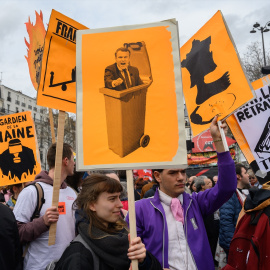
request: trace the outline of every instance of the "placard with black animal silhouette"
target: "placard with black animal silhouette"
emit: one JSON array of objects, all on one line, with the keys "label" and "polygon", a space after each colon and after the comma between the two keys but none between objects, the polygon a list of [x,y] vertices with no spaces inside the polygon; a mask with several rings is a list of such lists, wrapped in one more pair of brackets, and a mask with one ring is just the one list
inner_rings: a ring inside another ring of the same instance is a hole
[{"label": "placard with black animal silhouette", "polygon": [[235,110],[254,97],[254,92],[249,82],[241,65],[236,48],[229,30],[221,11],[218,11],[193,37],[182,46],[180,50],[182,71],[183,89],[188,113],[194,137],[208,128],[215,115],[219,115],[220,120],[225,118],[232,114]]}]

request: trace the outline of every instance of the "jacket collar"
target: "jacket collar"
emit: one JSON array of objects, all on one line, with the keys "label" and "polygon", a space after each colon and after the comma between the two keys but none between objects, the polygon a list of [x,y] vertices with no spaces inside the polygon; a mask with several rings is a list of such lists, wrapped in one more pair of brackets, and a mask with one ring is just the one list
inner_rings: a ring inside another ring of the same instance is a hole
[{"label": "jacket collar", "polygon": [[263,209],[264,208],[269,205],[270,205],[270,190],[264,189],[250,188],[249,190],[249,194],[245,200],[244,209],[247,212],[249,212]]},{"label": "jacket collar", "polygon": [[[153,198],[149,200],[154,204],[155,208],[156,206],[164,215],[164,212],[159,196],[158,188],[157,188]],[[182,205],[185,212],[188,206],[189,206],[190,202],[192,199],[190,195],[188,193],[184,192],[183,195],[183,205]]]}]

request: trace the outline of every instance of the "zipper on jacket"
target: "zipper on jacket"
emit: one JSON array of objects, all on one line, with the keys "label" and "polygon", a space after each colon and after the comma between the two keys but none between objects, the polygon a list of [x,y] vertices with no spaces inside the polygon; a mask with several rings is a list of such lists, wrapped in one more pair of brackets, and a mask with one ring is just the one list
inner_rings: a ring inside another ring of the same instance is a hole
[{"label": "zipper on jacket", "polygon": [[163,218],[163,226],[164,224],[163,229],[163,241],[162,256],[162,260],[163,264],[162,268],[164,268],[164,254],[165,242],[164,244],[165,240],[165,219],[163,213],[156,207],[155,206],[152,202],[151,200],[150,202],[154,208],[160,212]]},{"label": "zipper on jacket", "polygon": [[[198,269],[194,258],[192,253],[188,244],[187,233],[187,214],[192,202],[192,198],[187,209],[185,216],[185,222],[184,229],[185,229],[184,231],[186,240],[186,244],[188,248],[191,255],[191,257],[193,261],[196,268],[197,269]],[[188,264],[188,254],[186,251],[187,255],[187,266]]]}]

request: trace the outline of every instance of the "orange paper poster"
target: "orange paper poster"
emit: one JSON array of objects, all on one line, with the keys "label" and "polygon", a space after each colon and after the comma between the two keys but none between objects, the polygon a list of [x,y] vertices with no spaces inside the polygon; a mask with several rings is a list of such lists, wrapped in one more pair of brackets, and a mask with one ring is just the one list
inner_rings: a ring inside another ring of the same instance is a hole
[{"label": "orange paper poster", "polygon": [[58,205],[58,209],[59,215],[65,215],[66,213],[66,207],[65,202],[59,202]]},{"label": "orange paper poster", "polygon": [[180,48],[182,73],[183,89],[188,113],[194,137],[208,128],[214,116],[218,114],[222,119],[233,113],[236,109],[254,97],[254,92],[242,68],[238,54],[231,35],[221,12],[219,10],[191,39]]},{"label": "orange paper poster", "polygon": [[24,182],[33,181],[35,175],[39,173],[41,169],[39,153],[34,122],[31,116],[31,111],[7,115],[0,118],[0,186],[16,184]]},{"label": "orange paper poster", "polygon": [[39,86],[42,58],[44,46],[44,40],[46,32],[45,29],[43,22],[43,15],[41,11],[39,15],[37,12],[35,12],[36,16],[36,21],[35,25],[30,21],[30,17],[26,24],[26,28],[29,36],[29,44],[26,39],[25,37],[25,42],[27,46],[27,56],[25,56],[26,59],[28,63],[30,77],[33,85],[36,90],[38,89],[38,84]]},{"label": "orange paper poster", "polygon": [[179,51],[178,28],[175,19],[162,22],[150,24],[78,31],[77,36],[77,155],[77,168],[83,170],[101,168],[105,169],[164,168],[172,167],[183,168],[187,165],[182,88]]},{"label": "orange paper poster", "polygon": [[88,28],[58,12],[52,9],[52,11],[45,40],[45,42],[42,63],[41,78],[37,98],[37,105],[61,110],[76,113],[76,34],[77,29],[86,29]]}]

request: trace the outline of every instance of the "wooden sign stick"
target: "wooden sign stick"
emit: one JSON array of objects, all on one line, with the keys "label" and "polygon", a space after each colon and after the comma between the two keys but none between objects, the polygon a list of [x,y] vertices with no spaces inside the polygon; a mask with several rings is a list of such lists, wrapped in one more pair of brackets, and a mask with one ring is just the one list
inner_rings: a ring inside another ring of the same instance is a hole
[{"label": "wooden sign stick", "polygon": [[221,136],[222,141],[224,148],[225,151],[229,151],[229,149],[226,138],[223,128],[221,128],[221,123],[222,125],[221,121],[216,122],[218,123],[218,125]]},{"label": "wooden sign stick", "polygon": [[[60,110],[59,111],[58,120],[57,141],[56,149],[55,166],[54,176],[53,183],[53,188],[52,205],[58,208],[59,196],[59,192],[61,181],[62,160],[63,148],[64,129],[65,119],[65,112]],[[57,223],[53,223],[50,227],[49,231],[49,235],[48,246],[53,245],[55,244],[56,232]]]},{"label": "wooden sign stick", "polygon": [[[136,236],[137,238],[136,225],[135,204],[134,197],[134,192],[133,175],[132,170],[128,170],[126,171],[127,179],[127,184],[128,200],[129,218],[130,237],[130,240],[134,239]],[[132,260],[132,270],[138,270],[138,260]]]},{"label": "wooden sign stick", "polygon": [[51,108],[49,108],[49,115],[50,123],[51,133],[52,139],[52,143],[55,143],[56,142],[55,138],[54,125],[53,113]]}]

